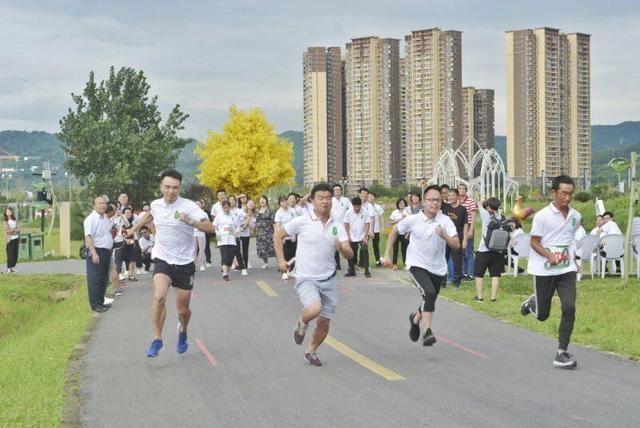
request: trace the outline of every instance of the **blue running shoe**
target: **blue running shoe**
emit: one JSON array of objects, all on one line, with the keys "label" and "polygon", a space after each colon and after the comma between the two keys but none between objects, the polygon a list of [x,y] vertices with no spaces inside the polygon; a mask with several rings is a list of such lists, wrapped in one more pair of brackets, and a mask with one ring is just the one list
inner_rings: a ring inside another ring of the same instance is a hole
[{"label": "blue running shoe", "polygon": [[151,344],[147,352],[147,357],[157,357],[160,350],[163,346],[163,344],[162,340],[158,339],[154,339]]},{"label": "blue running shoe", "polygon": [[182,332],[180,329],[181,325],[179,322],[177,326],[178,336],[178,340],[176,349],[179,354],[185,353],[188,348],[187,339],[187,332]]}]

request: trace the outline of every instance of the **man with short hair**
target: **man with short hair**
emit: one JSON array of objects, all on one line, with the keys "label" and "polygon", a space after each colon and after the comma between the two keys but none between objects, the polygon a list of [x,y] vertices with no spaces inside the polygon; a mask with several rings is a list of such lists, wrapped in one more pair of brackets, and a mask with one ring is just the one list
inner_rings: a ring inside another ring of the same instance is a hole
[{"label": "man with short hair", "polygon": [[285,224],[274,232],[274,246],[280,268],[285,273],[289,268],[284,256],[283,241],[286,236],[297,236],[298,242],[296,257],[296,291],[303,306],[301,314],[293,334],[295,343],[299,345],[303,342],[308,324],[314,319],[317,319],[312,339],[305,351],[305,357],[313,366],[322,366],[316,351],[328,334],[330,321],[335,314],[337,295],[334,253],[337,248],[346,259],[351,259],[353,255],[344,226],[331,217],[332,189],[328,184],[318,184],[311,190],[310,199],[313,209]]},{"label": "man with short hair", "polygon": [[375,211],[373,205],[369,203],[369,197],[368,199],[369,192],[368,188],[362,187],[358,190],[358,194],[362,202],[362,210],[365,214],[365,215],[369,217],[370,221],[370,225],[368,235],[369,237],[373,237],[373,231],[375,224]]},{"label": "man with short hair", "polygon": [[[352,206],[351,202],[347,197],[343,197],[343,188],[341,184],[335,183],[332,187],[334,195],[332,199],[331,215],[333,219],[341,223],[344,215]],[[336,269],[341,270],[339,251],[336,250],[335,255]]]},{"label": "man with short hair", "polygon": [[176,308],[179,316],[177,352],[184,353],[187,349],[187,328],[192,313],[189,307],[195,270],[195,242],[193,238],[194,228],[209,233],[213,232],[213,227],[206,213],[194,202],[179,196],[183,176],[176,170],[167,170],[160,175],[160,187],[163,197],[152,202],[150,211],[127,232],[129,236],[133,235],[136,231],[154,220],[156,229],[155,242],[152,252],[154,263],[154,298],[152,306],[152,319],[154,326],[155,336],[147,352],[147,357],[156,357],[163,346],[162,332],[166,314],[165,302],[169,287],[173,286],[176,291]]},{"label": "man with short hair", "polygon": [[375,261],[376,266],[380,266],[382,261],[380,254],[380,234],[384,227],[383,216],[384,210],[380,205],[376,203],[376,194],[373,192],[369,192],[368,199],[369,203],[373,209],[374,215],[373,234],[373,246]]},{"label": "man with short hair", "polygon": [[494,197],[490,197],[484,202],[479,210],[481,219],[481,229],[482,233],[475,258],[474,267],[476,294],[473,300],[477,302],[483,302],[483,277],[488,269],[491,280],[491,301],[496,302],[500,277],[504,270],[504,255],[500,252],[492,250],[487,246],[487,240],[489,225],[492,221],[501,221],[505,218],[499,213],[500,201]]},{"label": "man with short hair", "polygon": [[111,262],[111,253],[113,245],[113,239],[111,231],[111,225],[108,216],[106,215],[107,203],[103,197],[95,197],[93,204],[93,210],[85,219],[83,223],[85,242],[89,254],[86,254],[86,263],[88,294],[89,303],[92,310],[96,312],[106,312],[110,307],[104,304],[105,293],[108,285]]},{"label": "man with short hair", "polygon": [[448,184],[442,184],[441,186],[440,184],[442,199],[442,204],[441,208],[443,212],[447,209],[449,205],[451,188]]},{"label": "man with short hair", "polygon": [[[349,260],[349,268],[345,277],[356,277],[355,266],[360,258],[358,265],[364,268],[364,273],[367,278],[371,277],[369,269],[368,240],[368,233],[370,226],[370,219],[367,213],[362,210],[362,201],[358,196],[351,200],[352,206],[345,214],[342,221],[344,225],[346,233],[349,238],[351,248],[354,254],[353,258]],[[360,254],[358,258],[358,250]]]},{"label": "man with short hair", "polygon": [[[447,246],[447,261],[450,259],[453,270],[451,277],[454,288],[459,289],[462,277],[462,253],[466,248],[468,243],[467,238],[469,224],[468,222],[466,209],[459,203],[459,193],[457,189],[451,189],[449,192],[449,204],[442,206],[442,213],[448,216],[455,225],[460,243],[460,248],[456,249]],[[443,191],[443,199],[445,193]]]},{"label": "man with short hair", "polygon": [[475,223],[477,210],[478,208],[475,200],[468,195],[468,189],[466,184],[460,183],[458,186],[458,190],[460,197],[460,202],[467,211],[467,215],[469,223],[469,226],[467,240],[468,244],[466,249],[463,253],[462,270],[463,279],[469,280],[473,280],[474,276],[474,256],[473,251],[474,243]]},{"label": "man with short hair", "polygon": [[[598,235],[600,239],[608,235],[622,235],[621,230],[617,224],[614,220],[614,215],[611,211],[607,211],[602,214],[602,223],[599,227],[599,231]],[[613,272],[615,273],[617,269],[621,269],[621,265],[619,260],[612,261]],[[603,245],[601,255],[605,257],[606,253],[604,246]]]},{"label": "man with short hair", "polygon": [[210,209],[211,219],[212,222],[215,218],[215,216],[221,212],[222,208],[221,204],[226,200],[226,193],[225,189],[221,188],[217,190],[217,202],[213,204],[211,210]]},{"label": "man with short hair", "polygon": [[439,185],[430,185],[425,190],[423,196],[423,210],[417,214],[406,217],[394,226],[387,240],[384,262],[386,266],[390,266],[390,256],[393,243],[398,235],[410,233],[411,238],[407,251],[407,258],[406,263],[414,283],[422,295],[422,302],[417,312],[410,314],[410,339],[415,342],[420,338],[420,319],[424,325],[423,346],[430,346],[436,343],[436,338],[430,326],[435,308],[435,303],[442,283],[446,280],[447,266],[445,255],[447,244],[455,249],[459,248],[460,244],[455,226],[450,218],[442,213],[440,209],[442,200]]},{"label": "man with short hair", "polygon": [[559,297],[562,315],[558,331],[559,345],[553,364],[559,368],[575,368],[577,363],[573,356],[567,352],[575,320],[576,286],[576,266],[574,258],[574,235],[581,222],[581,214],[570,206],[576,186],[570,176],[563,175],[553,178],[552,189],[553,202],[535,214],[531,230],[531,250],[528,265],[528,272],[533,275],[534,294],[521,304],[521,314],[525,316],[533,312],[538,320],[545,321],[549,316],[553,296],[556,290]]},{"label": "man with short hair", "polygon": [[141,250],[142,258],[142,262],[144,266],[144,274],[149,273],[152,260],[151,255],[154,243],[154,238],[147,227],[143,227],[140,231],[141,236],[138,241]]}]

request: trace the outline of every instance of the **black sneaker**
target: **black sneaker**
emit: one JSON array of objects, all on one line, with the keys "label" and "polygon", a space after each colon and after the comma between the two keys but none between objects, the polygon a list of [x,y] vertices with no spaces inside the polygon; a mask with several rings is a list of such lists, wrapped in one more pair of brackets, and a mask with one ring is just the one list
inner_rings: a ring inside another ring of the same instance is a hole
[{"label": "black sneaker", "polygon": [[535,311],[535,295],[536,294],[532,295],[526,300],[522,303],[520,309],[521,315],[525,316]]},{"label": "black sneaker", "polygon": [[223,279],[226,281],[229,281],[230,279],[228,274],[224,274],[226,275],[223,275]]},{"label": "black sneaker", "polygon": [[350,270],[343,276],[348,277],[355,277],[356,275],[355,271],[351,270]]},{"label": "black sneaker", "polygon": [[370,278],[371,277],[371,273],[370,273],[369,269],[365,269],[365,270],[364,274],[366,278]]},{"label": "black sneaker", "polygon": [[474,302],[483,302],[483,298],[479,298],[478,296],[475,296],[473,299]]},{"label": "black sneaker", "polygon": [[553,363],[554,367],[558,368],[573,369],[577,367],[577,363],[572,354],[565,351],[560,353],[557,353]]},{"label": "black sneaker", "polygon": [[341,268],[340,264],[337,264],[336,266],[336,270],[341,270]]},{"label": "black sneaker", "polygon": [[416,313],[415,312],[410,314],[410,325],[411,325],[409,334],[411,341],[416,342],[417,342],[420,336],[420,330],[419,323],[417,324],[413,321],[415,317]]},{"label": "black sneaker", "polygon": [[315,352],[309,353],[310,352],[305,352],[305,359],[312,365],[317,366],[321,366],[322,364],[317,355]]},{"label": "black sneaker", "polygon": [[430,328],[424,333],[423,338],[423,346],[431,346],[436,343],[436,338],[433,334],[432,330]]}]

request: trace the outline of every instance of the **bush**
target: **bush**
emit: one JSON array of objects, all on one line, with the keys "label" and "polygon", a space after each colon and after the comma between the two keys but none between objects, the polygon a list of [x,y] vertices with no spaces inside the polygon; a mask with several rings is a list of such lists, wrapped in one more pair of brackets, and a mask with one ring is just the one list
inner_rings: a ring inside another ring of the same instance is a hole
[{"label": "bush", "polygon": [[584,191],[579,191],[581,192],[577,192],[574,197],[575,200],[581,202],[587,202],[592,199],[592,195],[588,192]]}]

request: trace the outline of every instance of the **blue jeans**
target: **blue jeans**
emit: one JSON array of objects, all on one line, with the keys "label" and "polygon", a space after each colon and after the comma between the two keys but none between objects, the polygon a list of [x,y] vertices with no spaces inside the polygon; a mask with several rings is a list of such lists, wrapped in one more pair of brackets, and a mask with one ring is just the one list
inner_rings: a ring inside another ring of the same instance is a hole
[{"label": "blue jeans", "polygon": [[462,273],[463,277],[474,277],[474,238],[468,238],[467,246],[463,254],[462,269]]}]

